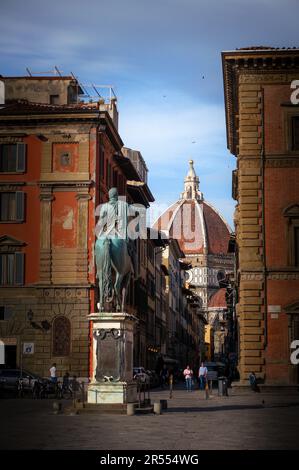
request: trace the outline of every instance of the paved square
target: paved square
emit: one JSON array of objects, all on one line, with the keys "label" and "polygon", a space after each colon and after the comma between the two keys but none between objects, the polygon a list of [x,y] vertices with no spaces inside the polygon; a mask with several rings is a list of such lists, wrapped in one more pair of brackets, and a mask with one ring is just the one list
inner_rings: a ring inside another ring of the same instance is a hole
[{"label": "paved square", "polygon": [[[80,414],[76,416],[52,415],[53,400],[7,399],[0,399],[1,429],[0,449],[100,449],[105,450],[128,449],[160,450],[247,449],[299,449],[299,392],[274,391],[255,394],[249,390],[230,390],[230,397],[217,397],[216,392],[206,401],[203,394],[199,389],[188,394],[184,389],[174,390],[174,397],[168,401],[168,410],[161,415],[137,415],[133,416],[98,414]],[[152,401],[168,398],[168,391],[154,390],[151,394]],[[70,402],[63,402],[63,406],[69,406]]]}]

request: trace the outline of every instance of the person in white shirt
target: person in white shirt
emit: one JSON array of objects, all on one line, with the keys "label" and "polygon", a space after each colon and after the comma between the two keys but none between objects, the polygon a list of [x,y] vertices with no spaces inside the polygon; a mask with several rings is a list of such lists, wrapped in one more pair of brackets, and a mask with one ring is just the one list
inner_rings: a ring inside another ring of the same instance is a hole
[{"label": "person in white shirt", "polygon": [[189,365],[188,364],[186,368],[183,372],[184,376],[185,376],[186,386],[187,392],[192,391],[192,384],[193,372]]},{"label": "person in white shirt", "polygon": [[208,371],[206,365],[205,367],[203,361],[199,369],[199,385],[201,390],[204,390],[207,378]]},{"label": "person in white shirt", "polygon": [[52,367],[49,369],[50,373],[50,378],[51,382],[55,384],[57,383],[56,370],[56,363],[53,363]]}]

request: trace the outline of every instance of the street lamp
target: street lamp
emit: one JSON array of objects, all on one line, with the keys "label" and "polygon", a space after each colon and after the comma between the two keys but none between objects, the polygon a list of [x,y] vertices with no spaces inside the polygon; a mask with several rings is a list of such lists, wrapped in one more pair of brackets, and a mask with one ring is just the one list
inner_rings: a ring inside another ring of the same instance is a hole
[{"label": "street lamp", "polygon": [[32,310],[30,309],[27,313],[27,320],[29,321],[30,325],[32,328],[41,330],[44,332],[46,332],[50,330],[51,328],[51,324],[46,320],[42,320],[39,325],[37,322],[33,321],[34,314]]}]

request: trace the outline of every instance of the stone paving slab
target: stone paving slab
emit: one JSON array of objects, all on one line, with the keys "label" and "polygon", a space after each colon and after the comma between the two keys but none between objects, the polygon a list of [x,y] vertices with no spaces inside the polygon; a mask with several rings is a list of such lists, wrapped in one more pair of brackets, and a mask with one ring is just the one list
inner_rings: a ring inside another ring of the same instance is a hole
[{"label": "stone paving slab", "polygon": [[[169,400],[169,392],[165,390],[156,390],[151,393],[152,401],[168,398],[168,409],[161,415],[137,415],[133,416],[96,414],[80,414],[76,416],[52,415],[53,400],[9,399],[0,400],[1,429],[0,434],[0,449],[88,449],[111,450],[121,449],[164,450],[244,449],[299,449],[299,392],[286,394],[281,391],[255,394],[249,390],[240,392],[230,389],[230,397],[218,397],[216,391],[207,401],[203,392],[198,390],[188,393],[181,388],[174,391],[173,399]],[[70,402],[63,402],[63,406],[69,406]]]}]

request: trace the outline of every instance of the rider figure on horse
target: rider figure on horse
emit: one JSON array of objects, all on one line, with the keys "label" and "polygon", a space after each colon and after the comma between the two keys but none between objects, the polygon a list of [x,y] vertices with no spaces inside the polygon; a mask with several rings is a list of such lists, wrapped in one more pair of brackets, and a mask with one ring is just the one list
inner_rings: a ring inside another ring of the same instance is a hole
[{"label": "rider figure on horse", "polygon": [[[127,289],[131,274],[134,270],[134,240],[128,223],[130,216],[136,216],[136,212],[140,215],[145,207],[132,205],[119,198],[117,188],[111,188],[109,191],[109,202],[101,205],[99,214],[99,218],[96,229],[97,240],[95,246],[95,254],[97,269],[97,276],[99,284],[99,311],[103,310],[105,301],[110,303],[115,293],[117,310],[123,309]],[[116,273],[116,280],[113,287],[111,266]]]}]

